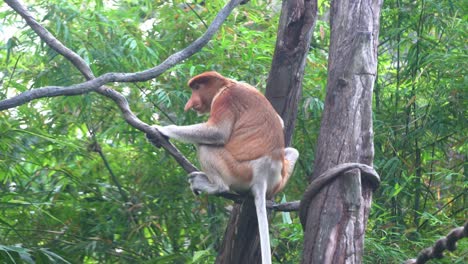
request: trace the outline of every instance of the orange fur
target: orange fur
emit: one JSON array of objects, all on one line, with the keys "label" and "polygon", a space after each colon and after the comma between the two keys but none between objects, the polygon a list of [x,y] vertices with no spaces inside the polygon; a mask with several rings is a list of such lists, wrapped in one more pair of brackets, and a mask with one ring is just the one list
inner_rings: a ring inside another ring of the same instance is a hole
[{"label": "orange fur", "polygon": [[295,148],[285,148],[283,134],[283,123],[266,98],[252,86],[229,79],[215,72],[206,72],[191,79],[188,84],[192,89],[192,94],[185,106],[185,110],[193,109],[201,114],[206,113],[210,114],[207,122],[185,126],[168,125],[164,127],[155,125],[159,132],[169,138],[196,144],[198,148],[198,156],[203,172],[192,172],[188,179],[190,187],[195,194],[203,192],[210,194],[222,193],[230,190],[242,192],[250,191],[254,197],[258,223],[263,264],[271,264],[271,255],[266,206],[266,199],[283,189],[291,174],[299,155]]},{"label": "orange fur", "polygon": [[[210,116],[207,122],[207,126],[218,126],[230,121],[232,125],[232,130],[229,138],[224,146],[225,152],[217,152],[218,157],[224,161],[224,167],[228,167],[230,175],[244,182],[252,181],[252,170],[247,163],[261,157],[268,156],[274,160],[284,161],[284,142],[283,129],[275,111],[269,102],[259,91],[247,84],[237,82],[226,78],[215,72],[206,72],[192,78],[188,83],[192,90],[192,95],[187,105],[197,106],[193,108],[202,113],[210,112]],[[288,179],[284,167],[281,174],[283,178],[279,184],[273,187],[276,194],[283,187]]]}]

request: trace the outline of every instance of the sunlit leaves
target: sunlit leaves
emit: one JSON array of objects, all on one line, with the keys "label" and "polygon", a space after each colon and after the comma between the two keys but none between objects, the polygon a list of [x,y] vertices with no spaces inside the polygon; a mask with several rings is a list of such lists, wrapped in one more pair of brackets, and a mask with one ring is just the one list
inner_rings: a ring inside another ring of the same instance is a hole
[{"label": "sunlit leaves", "polygon": [[[0,112],[0,255],[1,261],[59,260],[58,255],[73,263],[142,263],[213,263],[225,223],[230,203],[218,198],[194,197],[187,186],[185,173],[168,155],[150,145],[142,134],[126,124],[114,103],[94,93],[80,96],[43,99],[11,110]],[[382,184],[374,196],[374,206],[370,219],[365,258],[368,263],[400,263],[409,254],[427,246],[445,225],[451,227],[466,218],[466,181],[467,88],[466,21],[461,1],[384,1],[381,23],[379,54],[379,70],[374,96],[375,165],[382,177]],[[84,1],[42,0],[27,2],[33,16],[63,42],[86,60],[95,75],[111,72],[134,72],[153,67],[200,36],[226,1],[158,1],[140,0],[118,1],[88,0]],[[191,76],[207,70],[217,70],[230,77],[248,82],[263,90],[272,59],[281,2],[276,1],[251,1],[235,10],[217,34],[201,51],[156,79],[145,83],[112,85],[126,96],[134,112],[147,123],[190,124],[206,120],[192,112],[183,113],[183,107],[190,93],[185,83]],[[41,42],[19,17],[7,8],[0,11],[0,28],[5,34],[0,41],[0,100],[44,85],[69,85],[85,80],[71,64]],[[301,157],[294,176],[285,190],[288,200],[300,199],[307,184],[306,179],[313,171],[314,153],[325,93],[330,26],[328,20],[330,1],[319,1],[319,17],[307,58],[302,96],[293,145],[301,151]],[[275,255],[284,263],[300,262],[302,228],[293,212],[290,220],[276,213],[271,229]],[[176,143],[190,160],[196,161],[194,146]],[[423,205],[418,211],[413,208],[415,188],[420,188]],[[421,228],[413,226],[413,215],[420,216]],[[418,168],[423,174],[418,186],[414,181]],[[97,142],[108,164],[99,156]],[[420,153],[421,162],[416,164],[415,154]],[[129,199],[123,198],[116,181]]]}]

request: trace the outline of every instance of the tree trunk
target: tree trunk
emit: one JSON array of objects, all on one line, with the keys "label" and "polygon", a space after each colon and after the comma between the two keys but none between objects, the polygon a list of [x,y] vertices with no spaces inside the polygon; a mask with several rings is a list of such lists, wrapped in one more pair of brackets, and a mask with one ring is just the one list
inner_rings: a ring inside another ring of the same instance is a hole
[{"label": "tree trunk", "polygon": [[271,70],[267,81],[266,96],[273,106],[283,119],[285,124],[285,144],[289,147],[291,140],[295,125],[297,114],[297,108],[302,92],[302,83],[306,59],[310,46],[311,36],[316,22],[317,4],[317,0],[308,1],[298,0],[290,1],[283,1],[282,10],[278,30],[278,34]]},{"label": "tree trunk", "polygon": [[[285,141],[288,146],[292,137],[297,111],[297,107],[301,94],[304,69],[306,57],[309,49],[311,35],[315,24],[317,7],[316,0],[311,1],[297,0],[282,1],[283,2],[276,46],[270,73],[267,83],[266,96],[283,119],[285,124]],[[243,264],[250,264],[261,263],[260,244],[258,234],[258,227],[253,200],[249,199],[240,204],[236,204],[232,211],[216,263]]]},{"label": "tree trunk", "polygon": [[[377,49],[380,9],[382,0],[333,0],[331,6],[331,34],[329,58],[327,92],[317,149],[312,180],[327,170],[339,164],[347,162],[357,162],[372,166],[374,153],[373,144],[372,113],[372,93],[377,67]],[[352,170],[345,173],[324,188],[310,202],[306,210],[307,218],[304,228],[305,238],[302,263],[361,263],[365,230],[372,197],[372,188],[366,180],[361,181],[360,170]]]}]

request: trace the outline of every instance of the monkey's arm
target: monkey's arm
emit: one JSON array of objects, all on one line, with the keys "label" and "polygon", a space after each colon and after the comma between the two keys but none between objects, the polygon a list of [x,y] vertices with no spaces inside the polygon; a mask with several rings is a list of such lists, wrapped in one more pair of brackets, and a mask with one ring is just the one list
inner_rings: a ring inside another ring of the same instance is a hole
[{"label": "monkey's arm", "polygon": [[155,125],[154,127],[159,130],[159,132],[168,137],[181,141],[191,143],[200,144],[219,145],[223,145],[226,143],[230,136],[232,128],[232,124],[229,122],[223,122],[223,124],[215,125],[210,125],[206,123],[203,123],[185,126],[181,126],[171,125],[162,127],[162,126]]}]

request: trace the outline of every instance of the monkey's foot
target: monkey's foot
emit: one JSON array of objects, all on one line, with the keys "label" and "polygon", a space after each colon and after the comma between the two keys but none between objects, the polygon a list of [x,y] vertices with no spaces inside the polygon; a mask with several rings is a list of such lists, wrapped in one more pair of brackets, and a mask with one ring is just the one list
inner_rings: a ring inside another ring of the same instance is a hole
[{"label": "monkey's foot", "polygon": [[208,178],[204,172],[197,171],[190,173],[188,176],[188,181],[190,185],[190,187],[192,191],[195,195],[199,195],[203,192],[207,193],[208,194],[214,194],[221,193],[229,191],[229,190],[230,189],[223,185],[219,185],[211,182]]},{"label": "monkey's foot", "polygon": [[299,156],[299,152],[296,149],[292,148],[288,147],[290,148],[285,148],[285,159],[289,161],[289,165],[287,169],[288,175],[291,175],[294,169],[295,164]]}]

